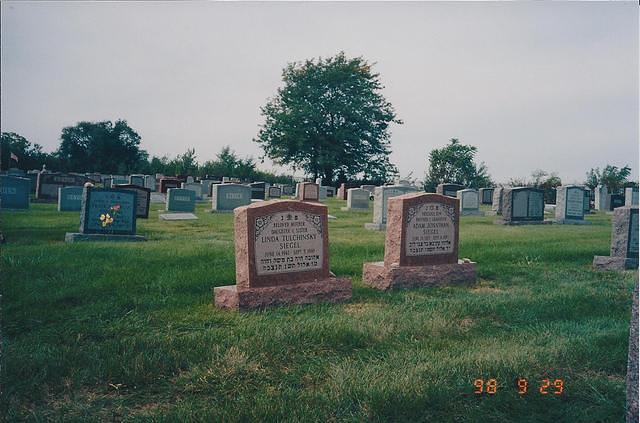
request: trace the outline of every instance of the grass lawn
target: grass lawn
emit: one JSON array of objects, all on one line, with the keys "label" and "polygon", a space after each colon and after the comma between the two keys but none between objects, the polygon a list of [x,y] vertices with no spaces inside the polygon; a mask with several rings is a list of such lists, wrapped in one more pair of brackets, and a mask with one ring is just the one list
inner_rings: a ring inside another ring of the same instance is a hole
[{"label": "grass lawn", "polygon": [[[80,213],[56,211],[56,205],[34,204],[29,212],[1,212],[0,227],[9,242],[1,247],[0,274],[2,301],[2,399],[0,413],[9,421],[21,420],[308,421],[519,421],[524,422],[623,421],[625,400],[625,382],[631,298],[638,272],[595,273],[590,267],[594,255],[608,255],[611,226],[609,215],[589,215],[590,226],[549,225],[513,227],[492,224],[495,217],[462,217],[460,255],[478,262],[479,282],[473,287],[379,292],[361,285],[362,262],[383,259],[384,233],[366,231],[362,224],[372,220],[371,213],[340,212],[345,202],[334,200],[327,202],[336,220],[330,220],[330,264],[334,274],[353,277],[353,299],[347,304],[282,307],[265,311],[241,313],[216,310],[212,305],[212,287],[234,284],[234,251],[232,215],[208,214],[209,204],[198,204],[198,221],[168,222],[158,220],[159,204],[152,204],[149,220],[138,220],[138,233],[150,238],[147,243],[63,243],[65,232],[77,232]],[[538,387],[544,378],[565,380],[563,394],[540,395]],[[473,380],[479,378],[498,380],[495,395],[474,395]],[[530,391],[522,396],[517,393],[516,378],[528,378]]]}]

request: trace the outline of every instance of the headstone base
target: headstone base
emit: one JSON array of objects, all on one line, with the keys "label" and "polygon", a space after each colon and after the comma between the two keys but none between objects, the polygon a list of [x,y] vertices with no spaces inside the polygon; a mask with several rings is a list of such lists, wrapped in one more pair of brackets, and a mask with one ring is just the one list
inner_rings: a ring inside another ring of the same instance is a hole
[{"label": "headstone base", "polygon": [[484,216],[485,214],[485,213],[481,211],[473,210],[471,211],[467,210],[461,212],[461,216]]},{"label": "headstone base", "polygon": [[475,283],[476,279],[476,263],[458,259],[458,263],[452,264],[429,265],[425,266],[401,266],[397,265],[385,266],[383,262],[378,262],[364,263],[363,268],[363,283],[368,286],[381,290],[396,289],[402,289],[424,287],[433,287],[457,285],[463,285]]},{"label": "headstone base", "polygon": [[341,211],[354,212],[367,212],[370,210],[367,208],[355,208],[341,207],[340,209]]},{"label": "headstone base", "polygon": [[499,219],[493,222],[495,223],[493,224],[510,225],[512,226],[527,225],[553,224],[553,221],[548,219],[547,220],[529,221],[507,221],[503,219]]},{"label": "headstone base", "polygon": [[195,214],[191,213],[169,213],[167,214],[163,214],[159,215],[159,219],[161,220],[170,221],[193,220],[197,220],[198,218]]},{"label": "headstone base", "polygon": [[147,241],[146,237],[139,235],[123,235],[101,234],[93,234],[71,233],[66,233],[65,238],[65,242],[74,243],[72,242],[91,241],[117,241],[134,242]]},{"label": "headstone base", "polygon": [[588,225],[593,224],[591,223],[593,222],[584,220],[564,219],[555,219],[554,222],[555,224],[559,224],[580,225]]},{"label": "headstone base", "polygon": [[386,224],[369,223],[365,223],[364,227],[368,230],[381,231],[386,231]]},{"label": "headstone base", "polygon": [[257,288],[238,289],[237,285],[215,287],[213,291],[215,307],[223,309],[236,310],[240,311],[295,304],[299,305],[319,303],[335,303],[347,301],[352,298],[352,286],[350,278],[331,278],[321,279],[310,282]]},{"label": "headstone base", "polygon": [[593,269],[603,271],[630,270],[637,269],[639,265],[638,259],[610,256],[594,256],[593,263]]}]

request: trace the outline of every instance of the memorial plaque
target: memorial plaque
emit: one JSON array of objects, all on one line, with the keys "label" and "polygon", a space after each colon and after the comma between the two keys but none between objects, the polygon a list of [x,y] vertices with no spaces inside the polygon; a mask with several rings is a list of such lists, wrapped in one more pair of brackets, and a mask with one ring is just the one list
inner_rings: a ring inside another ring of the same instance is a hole
[{"label": "memorial plaque", "polygon": [[323,261],[323,224],[321,215],[295,211],[286,211],[258,217],[255,220],[255,257],[256,275],[265,275],[307,271],[321,269]]},{"label": "memorial plaque", "polygon": [[444,254],[450,254],[454,251],[455,233],[455,211],[451,205],[436,202],[432,203],[424,203],[409,209],[406,226],[405,245],[406,255],[411,257],[426,256]]},{"label": "memorial plaque", "polygon": [[80,233],[85,234],[99,234],[132,235],[136,233],[136,193],[129,190],[121,189],[101,189],[88,187],[84,189],[83,195],[81,216]]},{"label": "memorial plaque", "polygon": [[136,218],[148,218],[150,205],[151,191],[149,188],[142,187],[134,184],[124,184],[122,185],[116,185],[115,189],[116,188],[121,189],[127,189],[135,192],[137,197],[136,200],[137,207],[136,208]]},{"label": "memorial plaque", "polygon": [[17,177],[5,175],[0,175],[0,208],[7,209],[28,209],[30,204],[29,199],[31,181],[27,178]]},{"label": "memorial plaque", "polygon": [[60,187],[58,197],[58,211],[80,211],[82,207],[82,200],[84,188],[76,186],[68,186],[66,187]]}]

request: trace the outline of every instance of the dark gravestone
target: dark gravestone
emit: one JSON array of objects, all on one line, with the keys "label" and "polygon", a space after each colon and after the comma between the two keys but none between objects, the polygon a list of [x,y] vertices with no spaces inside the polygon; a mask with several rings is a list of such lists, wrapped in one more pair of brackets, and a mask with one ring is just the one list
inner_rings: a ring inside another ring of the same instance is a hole
[{"label": "dark gravestone", "polygon": [[168,178],[164,177],[166,178],[161,178],[159,182],[159,188],[161,193],[166,194],[168,189],[173,188],[180,188],[181,184],[180,180],[176,178]]},{"label": "dark gravestone", "polygon": [[130,190],[136,193],[137,197],[136,218],[148,218],[150,205],[151,190],[147,188],[134,184],[123,184],[121,185],[117,185],[116,188],[121,189],[125,189]]},{"label": "dark gravestone", "polygon": [[525,187],[517,187],[515,188],[504,188],[503,192],[502,219],[495,222],[502,224],[529,224],[544,223],[544,191],[540,189]]},{"label": "dark gravestone", "polygon": [[196,196],[194,191],[188,189],[176,188],[170,188],[167,193],[166,210],[170,212],[188,212],[193,213],[195,209]]},{"label": "dark gravestone", "polygon": [[7,209],[29,209],[29,198],[31,182],[28,178],[17,177],[5,175],[0,175],[0,208]]},{"label": "dark gravestone", "polygon": [[489,205],[492,204],[493,198],[494,189],[492,188],[480,188],[479,191],[480,198],[481,200],[481,204],[485,205]]},{"label": "dark gravestone", "polygon": [[266,185],[268,185],[264,182],[256,182],[254,183],[248,184],[251,189],[251,199],[259,199],[264,200],[265,198]]},{"label": "dark gravestone", "polygon": [[267,190],[267,199],[277,199],[281,198],[282,194],[282,191],[280,187],[273,186],[269,186]]},{"label": "dark gravestone", "polygon": [[586,214],[590,213],[590,211],[591,205],[590,207],[591,199],[591,190],[585,187],[584,191],[584,195],[583,206],[584,214]]},{"label": "dark gravestone", "polygon": [[83,186],[87,182],[91,182],[90,179],[83,175],[59,173],[54,173],[42,172],[38,174],[36,193],[36,197],[38,200],[49,201],[57,201],[58,188],[65,186]]},{"label": "dark gravestone", "polygon": [[[136,185],[140,187],[145,187],[145,175],[139,174],[133,174],[129,176],[129,179],[128,184],[131,185]],[[125,184],[121,184],[119,185],[123,185]]]},{"label": "dark gravestone", "polygon": [[84,188],[76,186],[68,186],[66,187],[60,187],[58,197],[58,211],[80,211],[82,206],[82,199]]},{"label": "dark gravestone", "polygon": [[611,194],[610,197],[610,207],[609,211],[612,211],[617,208],[625,205],[625,200],[624,195],[620,194]]},{"label": "dark gravestone", "polygon": [[439,184],[436,188],[436,193],[442,195],[455,198],[457,197],[457,191],[465,189],[465,187],[461,185],[457,184],[450,184],[446,183],[448,184]]},{"label": "dark gravestone", "polygon": [[590,224],[591,222],[585,221],[584,216],[585,191],[582,186],[571,185],[557,187],[557,193],[555,213],[555,222],[562,224]]},{"label": "dark gravestone", "polygon": [[83,192],[80,228],[80,233],[67,233],[64,240],[68,242],[85,241],[143,241],[147,239],[136,234],[136,193],[126,189],[106,189],[86,187]]},{"label": "dark gravestone", "polygon": [[629,187],[625,188],[625,205],[628,206],[639,205],[639,198],[638,200],[639,192],[639,188],[637,187]]}]

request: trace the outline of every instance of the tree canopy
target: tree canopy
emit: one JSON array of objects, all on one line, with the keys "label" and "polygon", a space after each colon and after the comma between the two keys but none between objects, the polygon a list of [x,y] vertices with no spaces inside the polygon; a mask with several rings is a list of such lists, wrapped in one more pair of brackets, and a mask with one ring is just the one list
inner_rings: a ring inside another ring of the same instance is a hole
[{"label": "tree canopy", "polygon": [[[16,167],[24,170],[41,169],[43,164],[48,164],[51,160],[51,156],[44,152],[39,144],[33,144],[24,137],[14,132],[2,132],[0,138],[0,170],[5,170],[12,167]],[[13,153],[18,159],[17,163],[10,158]]]},{"label": "tree canopy", "polygon": [[598,185],[602,185],[606,186],[609,192],[614,193],[618,192],[622,188],[629,185],[636,185],[633,183],[628,181],[628,178],[631,173],[631,168],[627,165],[621,168],[611,165],[606,165],[606,167],[601,170],[598,168],[592,168],[587,173],[587,178],[584,184],[591,189],[595,189]]},{"label": "tree canopy", "polygon": [[372,71],[372,65],[361,57],[349,58],[342,52],[333,57],[289,63],[282,72],[283,85],[261,110],[265,120],[255,141],[261,145],[265,155],[279,164],[289,165],[315,177],[322,177],[326,184],[352,179],[359,175],[366,179],[377,180],[380,184],[398,171],[389,161],[390,147],[389,124],[394,123],[401,124],[391,104],[380,94],[383,87],[378,74]]},{"label": "tree canopy", "polygon": [[451,138],[448,145],[442,148],[432,150],[429,155],[428,162],[429,162],[424,185],[425,191],[430,192],[434,192],[437,186],[441,183],[453,183],[462,185],[471,188],[478,188],[491,186],[493,184],[486,167],[485,163],[475,164],[475,156],[477,152],[477,147],[470,145],[461,144],[457,138]]}]

